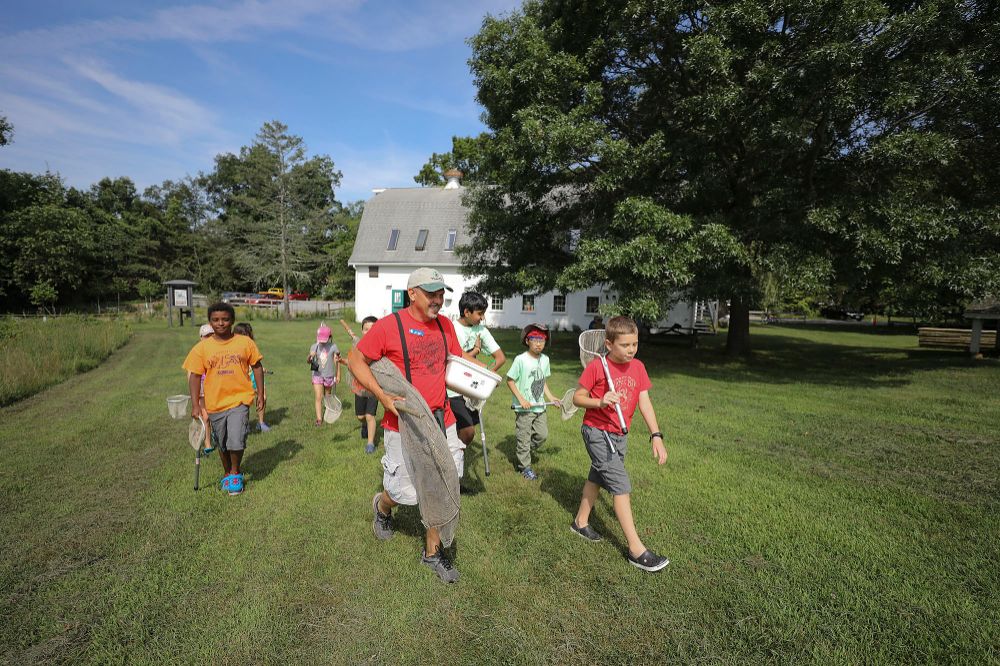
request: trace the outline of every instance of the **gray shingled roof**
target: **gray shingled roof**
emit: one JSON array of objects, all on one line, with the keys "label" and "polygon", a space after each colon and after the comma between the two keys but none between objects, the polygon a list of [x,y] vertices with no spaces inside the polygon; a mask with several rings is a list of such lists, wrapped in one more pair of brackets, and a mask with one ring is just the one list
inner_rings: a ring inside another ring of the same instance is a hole
[{"label": "gray shingled roof", "polygon": [[[448,189],[437,187],[388,189],[374,196],[366,202],[352,254],[349,260],[350,265],[388,265],[395,264],[445,266],[460,264],[455,253],[444,249],[449,229],[457,230],[457,246],[469,242],[466,226],[467,211],[460,201],[466,188]],[[414,249],[420,229],[427,229],[429,233],[425,249],[421,252]],[[387,250],[391,229],[399,229],[399,236],[395,252]]]}]

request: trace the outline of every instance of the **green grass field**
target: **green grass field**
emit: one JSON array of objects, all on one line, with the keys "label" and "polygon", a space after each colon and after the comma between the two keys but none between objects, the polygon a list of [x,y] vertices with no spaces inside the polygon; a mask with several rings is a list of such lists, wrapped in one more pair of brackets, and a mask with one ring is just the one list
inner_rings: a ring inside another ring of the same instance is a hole
[{"label": "green grass field", "polygon": [[[192,491],[193,454],[186,442],[186,422],[168,419],[164,397],[185,391],[181,359],[197,338],[194,330],[140,324],[132,341],[99,367],[0,411],[0,661],[7,663],[469,663],[645,664],[658,663],[985,663],[1000,660],[1000,549],[997,360],[972,362],[965,354],[917,350],[915,336],[775,327],[754,328],[756,356],[749,362],[724,359],[719,337],[695,350],[660,342],[639,348],[654,383],[653,398],[671,457],[663,468],[653,464],[638,414],[628,456],[636,520],[645,543],[673,560],[661,574],[649,575],[625,564],[623,538],[604,495],[592,522],[608,539],[591,545],[568,531],[589,463],[579,437],[580,416],[564,424],[550,412],[550,439],[536,464],[540,482],[526,482],[513,469],[513,419],[504,387],[484,411],[494,474],[485,479],[478,444],[467,453],[467,484],[478,493],[465,497],[455,556],[463,580],[447,587],[418,563],[422,532],[415,509],[397,513],[397,536],[385,544],[372,537],[370,500],[382,481],[379,456],[366,456],[349,409],[336,425],[314,428],[306,356],[317,322],[253,322],[268,368],[270,434],[251,436],[245,463],[247,493],[231,499],[216,488],[221,471],[215,455],[203,463],[201,492]],[[580,370],[573,335],[555,338],[551,387],[558,393],[573,385]],[[500,344],[516,353],[514,334],[503,333]]]}]

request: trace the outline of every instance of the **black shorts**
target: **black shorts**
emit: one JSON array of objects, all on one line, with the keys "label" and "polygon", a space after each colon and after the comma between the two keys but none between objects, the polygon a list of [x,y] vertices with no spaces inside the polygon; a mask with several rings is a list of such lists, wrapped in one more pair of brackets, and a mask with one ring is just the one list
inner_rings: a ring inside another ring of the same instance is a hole
[{"label": "black shorts", "polygon": [[379,402],[374,396],[366,395],[355,395],[355,412],[356,416],[363,416],[367,414],[374,416],[376,413]]},{"label": "black shorts", "polygon": [[456,418],[456,425],[459,430],[470,427],[474,427],[480,423],[480,419],[479,412],[471,410],[468,407],[463,396],[457,396],[449,399],[451,409]]}]

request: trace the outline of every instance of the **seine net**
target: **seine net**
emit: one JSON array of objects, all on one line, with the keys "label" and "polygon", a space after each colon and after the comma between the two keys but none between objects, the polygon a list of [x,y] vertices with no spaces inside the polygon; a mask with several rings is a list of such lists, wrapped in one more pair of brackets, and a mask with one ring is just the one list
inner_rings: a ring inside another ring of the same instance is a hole
[{"label": "seine net", "polygon": [[454,459],[448,447],[446,438],[423,397],[405,379],[397,367],[386,357],[371,364],[372,373],[383,391],[404,398],[404,405],[399,405],[399,424],[402,443],[403,458],[416,492],[421,520],[425,528],[438,528],[442,544],[446,547],[451,545],[458,525],[460,509],[459,478]]}]

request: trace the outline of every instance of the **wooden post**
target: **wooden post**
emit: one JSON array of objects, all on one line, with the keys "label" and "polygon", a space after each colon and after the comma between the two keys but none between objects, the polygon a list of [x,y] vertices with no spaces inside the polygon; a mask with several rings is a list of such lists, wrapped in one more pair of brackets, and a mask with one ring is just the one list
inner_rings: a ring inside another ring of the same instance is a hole
[{"label": "wooden post", "polygon": [[974,358],[982,358],[982,354],[980,352],[980,344],[983,325],[983,319],[976,317],[978,318],[973,319],[969,351]]}]

